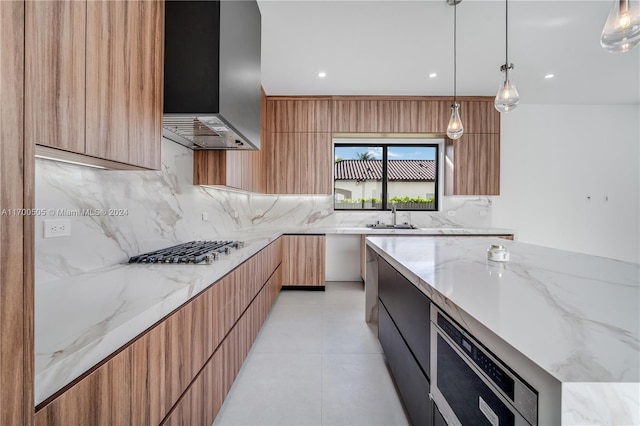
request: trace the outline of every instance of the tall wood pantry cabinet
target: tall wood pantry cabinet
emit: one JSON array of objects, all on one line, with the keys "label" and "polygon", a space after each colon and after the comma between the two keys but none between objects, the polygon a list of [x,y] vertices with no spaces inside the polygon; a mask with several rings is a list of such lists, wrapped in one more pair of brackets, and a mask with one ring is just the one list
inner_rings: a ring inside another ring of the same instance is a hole
[{"label": "tall wood pantry cabinet", "polygon": [[[3,213],[0,217],[0,425],[31,425],[33,421],[33,262],[33,216],[24,216],[19,214]],[[24,1],[2,0],[0,4],[0,137],[0,208],[2,212],[33,208],[34,161],[32,148],[25,142],[23,130],[24,122]]]}]

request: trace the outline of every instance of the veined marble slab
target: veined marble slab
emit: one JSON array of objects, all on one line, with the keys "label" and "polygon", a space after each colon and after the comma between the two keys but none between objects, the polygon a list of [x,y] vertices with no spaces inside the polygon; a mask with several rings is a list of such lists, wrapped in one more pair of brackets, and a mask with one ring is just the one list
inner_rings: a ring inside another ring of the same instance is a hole
[{"label": "veined marble slab", "polygon": [[97,364],[181,305],[201,292],[277,238],[279,233],[235,234],[234,238],[245,242],[246,246],[222,257],[210,265],[149,265],[127,264],[114,266],[52,282],[37,288],[35,296],[35,403],[38,404]]},{"label": "veined marble slab", "polygon": [[[616,260],[491,238],[441,238],[379,237],[368,237],[368,245],[410,280],[434,302],[498,355],[504,354],[514,362],[520,354],[561,383],[563,424],[610,424],[627,425],[640,424],[640,265]],[[508,246],[511,262],[499,263],[487,261],[486,251],[492,242]]]}]

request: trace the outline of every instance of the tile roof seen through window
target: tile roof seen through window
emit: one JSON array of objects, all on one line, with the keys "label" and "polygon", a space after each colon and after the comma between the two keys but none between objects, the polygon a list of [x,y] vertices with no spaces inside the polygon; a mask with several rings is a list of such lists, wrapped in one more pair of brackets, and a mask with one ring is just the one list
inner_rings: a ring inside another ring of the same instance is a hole
[{"label": "tile roof seen through window", "polygon": [[[435,181],[435,160],[388,160],[388,175],[390,181]],[[381,180],[382,176],[382,160],[342,160],[334,164],[334,176],[336,180]]]}]

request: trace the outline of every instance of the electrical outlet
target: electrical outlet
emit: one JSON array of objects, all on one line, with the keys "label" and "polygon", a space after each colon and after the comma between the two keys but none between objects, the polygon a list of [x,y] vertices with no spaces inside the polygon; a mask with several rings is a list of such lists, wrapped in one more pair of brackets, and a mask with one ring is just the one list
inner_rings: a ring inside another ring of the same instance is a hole
[{"label": "electrical outlet", "polygon": [[456,216],[456,211],[454,210],[450,211],[448,211],[448,216],[452,216],[452,217]]},{"label": "electrical outlet", "polygon": [[44,220],[44,238],[66,237],[71,235],[71,225],[70,220],[66,219],[59,219],[55,220]]},{"label": "electrical outlet", "polygon": [[234,218],[238,218],[239,216],[239,214],[237,210],[234,210],[233,212],[233,216]]}]

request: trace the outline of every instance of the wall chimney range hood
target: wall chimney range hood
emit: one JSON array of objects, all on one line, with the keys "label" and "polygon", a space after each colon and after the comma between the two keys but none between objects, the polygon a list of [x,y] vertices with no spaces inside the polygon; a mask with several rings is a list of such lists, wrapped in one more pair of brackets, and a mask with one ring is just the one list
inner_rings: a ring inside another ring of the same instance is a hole
[{"label": "wall chimney range hood", "polygon": [[256,1],[190,1],[166,0],[165,5],[165,52],[163,137],[193,149],[238,149],[255,150],[260,148],[261,82],[260,71],[261,27],[261,15]]}]

